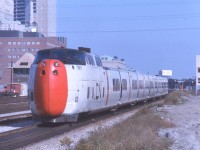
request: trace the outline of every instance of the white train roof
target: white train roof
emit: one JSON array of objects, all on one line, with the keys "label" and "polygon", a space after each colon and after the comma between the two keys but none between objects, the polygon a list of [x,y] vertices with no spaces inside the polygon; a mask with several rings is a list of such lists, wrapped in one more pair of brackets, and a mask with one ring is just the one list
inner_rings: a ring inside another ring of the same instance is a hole
[{"label": "white train roof", "polygon": [[104,56],[99,57],[101,58],[102,63],[103,67],[113,68],[128,69],[128,68],[124,60],[122,60],[124,59],[120,60],[116,57]]}]

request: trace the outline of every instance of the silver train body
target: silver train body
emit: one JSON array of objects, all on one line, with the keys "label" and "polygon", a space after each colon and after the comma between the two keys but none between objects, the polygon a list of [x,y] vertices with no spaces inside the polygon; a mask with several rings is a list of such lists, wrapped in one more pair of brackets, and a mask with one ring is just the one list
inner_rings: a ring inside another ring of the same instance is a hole
[{"label": "silver train body", "polygon": [[133,104],[139,101],[147,101],[151,99],[154,99],[165,96],[168,92],[168,79],[161,77],[147,74],[143,74],[132,70],[108,67],[103,67],[101,60],[99,57],[92,54],[81,51],[70,49],[57,48],[55,49],[50,49],[38,51],[34,62],[31,67],[30,71],[28,89],[31,110],[33,115],[33,119],[43,122],[76,122],[80,114],[89,113],[111,109],[120,107],[120,106]]}]

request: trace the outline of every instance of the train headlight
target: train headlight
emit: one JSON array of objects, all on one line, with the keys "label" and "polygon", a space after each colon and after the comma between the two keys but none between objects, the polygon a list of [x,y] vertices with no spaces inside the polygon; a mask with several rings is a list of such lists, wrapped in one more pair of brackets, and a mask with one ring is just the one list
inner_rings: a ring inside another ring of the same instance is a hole
[{"label": "train headlight", "polygon": [[56,75],[58,75],[58,70],[53,70],[53,74]]},{"label": "train headlight", "polygon": [[57,67],[59,66],[59,63],[58,62],[54,62],[54,66]]},{"label": "train headlight", "polygon": [[42,67],[45,67],[46,66],[46,62],[43,61],[42,63]]}]

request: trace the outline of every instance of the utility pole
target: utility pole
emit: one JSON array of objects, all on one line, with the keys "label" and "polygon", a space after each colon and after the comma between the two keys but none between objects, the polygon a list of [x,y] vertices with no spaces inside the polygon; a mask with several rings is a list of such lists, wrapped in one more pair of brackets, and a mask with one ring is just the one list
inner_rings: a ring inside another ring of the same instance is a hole
[{"label": "utility pole", "polygon": [[10,93],[12,91],[11,88],[12,90],[13,78],[13,61],[11,59],[11,76],[10,83],[11,81],[10,88]]}]

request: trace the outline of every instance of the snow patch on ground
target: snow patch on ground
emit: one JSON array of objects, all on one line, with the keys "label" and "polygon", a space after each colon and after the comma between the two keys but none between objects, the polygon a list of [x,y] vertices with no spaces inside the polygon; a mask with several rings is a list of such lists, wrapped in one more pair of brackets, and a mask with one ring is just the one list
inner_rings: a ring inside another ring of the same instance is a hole
[{"label": "snow patch on ground", "polygon": [[18,123],[14,123],[5,125],[1,125],[0,128],[0,133],[1,133],[13,130],[19,129],[25,127],[30,126],[34,124],[35,124],[35,122],[31,120],[30,121],[26,121]]},{"label": "snow patch on ground", "polygon": [[168,129],[164,129],[160,130],[159,134],[168,138],[172,139],[173,143],[173,145],[169,148],[172,150],[200,150],[200,97],[191,96],[187,96],[187,100],[184,104],[168,106],[165,106],[159,109],[158,113],[163,118],[168,120],[175,124],[176,127]]}]

